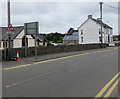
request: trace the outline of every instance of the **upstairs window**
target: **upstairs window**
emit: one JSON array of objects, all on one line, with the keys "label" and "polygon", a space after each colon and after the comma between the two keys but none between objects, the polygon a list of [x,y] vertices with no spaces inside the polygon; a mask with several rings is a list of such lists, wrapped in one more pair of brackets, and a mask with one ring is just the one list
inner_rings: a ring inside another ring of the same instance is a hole
[{"label": "upstairs window", "polygon": [[101,30],[99,28],[99,34],[101,34]]},{"label": "upstairs window", "polygon": [[81,35],[83,35],[83,30],[81,30]]}]

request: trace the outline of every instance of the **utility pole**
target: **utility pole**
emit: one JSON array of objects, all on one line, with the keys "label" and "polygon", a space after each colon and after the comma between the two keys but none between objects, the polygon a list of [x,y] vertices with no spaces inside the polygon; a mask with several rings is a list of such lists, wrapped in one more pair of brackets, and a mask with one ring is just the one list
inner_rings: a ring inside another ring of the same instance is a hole
[{"label": "utility pole", "polygon": [[102,26],[102,6],[103,2],[100,2],[100,18],[101,30],[101,44],[103,44],[103,39]]},{"label": "utility pole", "polygon": [[[11,20],[10,15],[10,0],[8,0],[8,27],[10,23],[11,25],[11,21],[10,18]],[[10,50],[11,46],[11,36],[9,32],[8,34],[8,52]]]}]

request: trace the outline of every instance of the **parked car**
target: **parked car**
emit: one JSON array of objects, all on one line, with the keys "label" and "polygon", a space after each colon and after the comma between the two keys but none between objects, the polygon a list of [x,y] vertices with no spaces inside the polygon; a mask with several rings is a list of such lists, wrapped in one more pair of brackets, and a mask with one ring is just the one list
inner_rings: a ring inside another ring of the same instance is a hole
[{"label": "parked car", "polygon": [[16,60],[17,56],[17,54],[15,50],[14,49],[10,49],[10,51],[8,51],[7,58],[7,60]]}]

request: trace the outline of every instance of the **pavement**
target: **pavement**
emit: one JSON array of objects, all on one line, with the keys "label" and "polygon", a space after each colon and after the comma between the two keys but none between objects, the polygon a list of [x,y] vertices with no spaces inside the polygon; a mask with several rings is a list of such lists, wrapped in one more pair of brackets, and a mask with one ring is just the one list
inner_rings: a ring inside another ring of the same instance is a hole
[{"label": "pavement", "polygon": [[[20,65],[29,64],[36,62],[41,61],[52,59],[63,57],[68,56],[75,55],[87,52],[89,50],[86,50],[84,51],[80,51],[68,52],[58,53],[50,54],[46,54],[38,56],[36,57],[38,58],[32,57],[25,57],[20,59],[20,62],[14,61],[3,61],[2,64],[3,67],[8,67]],[[98,50],[98,51],[102,49],[95,49],[96,50],[90,50],[89,51],[89,52],[93,52]],[[103,48],[103,49],[107,49],[108,48]]]},{"label": "pavement", "polygon": [[[21,58],[21,64],[20,62],[13,65],[13,66],[8,63],[4,63],[3,68],[2,74],[3,76],[3,83],[2,87],[3,91],[3,97],[98,97],[96,96],[103,97],[107,96],[111,97],[115,97],[118,92],[118,85],[117,81],[118,73],[118,52],[117,48],[112,47],[114,48],[99,49],[95,50],[90,50],[77,52],[61,53],[58,54],[41,56],[42,57],[48,58],[48,56],[51,58],[43,61],[37,60],[33,60],[33,58],[26,59],[26,61],[30,60],[31,59],[33,61],[28,64],[24,65],[22,65],[23,64]],[[56,55],[59,58],[55,58]],[[65,57],[60,57],[63,56]]]}]

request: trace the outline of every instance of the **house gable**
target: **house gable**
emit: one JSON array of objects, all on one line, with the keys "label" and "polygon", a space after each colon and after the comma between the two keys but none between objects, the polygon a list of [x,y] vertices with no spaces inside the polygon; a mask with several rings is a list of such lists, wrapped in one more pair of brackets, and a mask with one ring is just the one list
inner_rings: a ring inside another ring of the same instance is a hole
[{"label": "house gable", "polygon": [[82,29],[88,31],[86,30],[96,29],[94,28],[99,28],[100,26],[100,25],[96,23],[96,22],[91,19],[87,19],[78,29],[78,30]]},{"label": "house gable", "polygon": [[24,36],[24,30],[23,30],[13,39],[22,39]]}]

